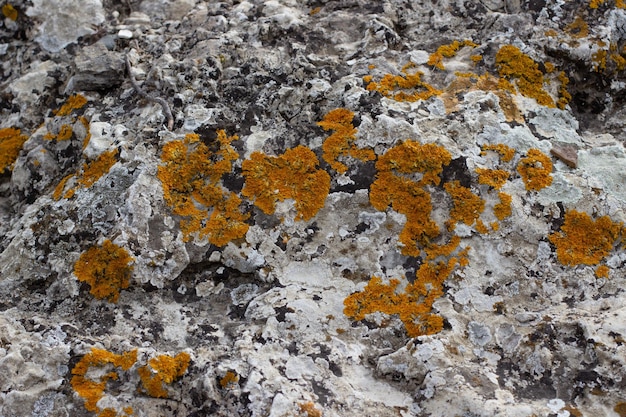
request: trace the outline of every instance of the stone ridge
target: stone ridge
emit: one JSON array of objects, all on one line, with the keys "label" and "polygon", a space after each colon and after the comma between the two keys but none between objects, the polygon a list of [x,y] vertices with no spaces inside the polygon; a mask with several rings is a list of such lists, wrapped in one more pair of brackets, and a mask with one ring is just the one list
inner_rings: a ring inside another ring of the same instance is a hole
[{"label": "stone ridge", "polygon": [[626,5],[618,0],[580,2],[544,1],[308,1],[88,0],[79,7],[67,0],[9,0],[1,8],[0,53],[3,57],[0,121],[0,416],[92,415],[97,416],[437,416],[626,415],[626,378],[624,284],[626,277],[626,122],[623,91],[626,81]]}]

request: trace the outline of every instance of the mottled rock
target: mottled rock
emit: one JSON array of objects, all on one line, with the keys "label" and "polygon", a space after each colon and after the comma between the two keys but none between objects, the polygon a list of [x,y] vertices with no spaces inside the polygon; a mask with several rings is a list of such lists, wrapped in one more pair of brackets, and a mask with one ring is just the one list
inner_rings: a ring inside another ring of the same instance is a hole
[{"label": "mottled rock", "polygon": [[27,15],[41,21],[38,29],[39,33],[35,40],[46,50],[53,53],[58,52],[68,45],[77,41],[82,36],[89,35],[96,32],[96,27],[105,21],[105,11],[100,0],[84,0],[78,8],[74,2],[66,0],[33,0],[33,5],[26,10]]},{"label": "mottled rock", "polygon": [[115,87],[121,84],[124,79],[124,59],[120,54],[108,50],[106,46],[102,42],[98,42],[93,45],[82,48],[74,61],[76,70],[74,75],[69,80],[65,92],[69,94],[76,91],[99,90]]},{"label": "mottled rock", "polygon": [[[443,416],[618,415],[624,412],[624,288],[626,276],[625,113],[624,9],[614,1],[343,1],[90,1],[73,8],[66,0],[16,1],[4,8],[0,31],[3,83],[0,87],[0,148],[7,167],[0,177],[0,415],[293,416]],[[166,130],[162,102],[172,109],[173,126]],[[125,74],[123,57],[128,56],[136,84]]]}]

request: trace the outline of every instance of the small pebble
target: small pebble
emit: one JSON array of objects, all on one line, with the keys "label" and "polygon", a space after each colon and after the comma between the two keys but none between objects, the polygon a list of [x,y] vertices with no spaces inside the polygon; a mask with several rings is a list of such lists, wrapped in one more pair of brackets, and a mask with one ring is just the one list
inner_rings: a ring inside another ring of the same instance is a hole
[{"label": "small pebble", "polygon": [[123,39],[132,39],[133,35],[132,31],[131,31],[127,29],[120,29],[118,33],[118,38]]}]

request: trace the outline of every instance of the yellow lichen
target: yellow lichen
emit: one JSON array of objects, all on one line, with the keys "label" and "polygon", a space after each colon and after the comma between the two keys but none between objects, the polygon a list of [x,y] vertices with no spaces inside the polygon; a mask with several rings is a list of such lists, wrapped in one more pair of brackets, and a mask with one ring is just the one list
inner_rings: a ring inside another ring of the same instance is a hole
[{"label": "yellow lichen", "polygon": [[155,398],[168,398],[168,393],[162,384],[170,384],[176,379],[182,376],[186,371],[190,362],[190,355],[184,351],[174,357],[167,355],[160,355],[149,360],[147,365],[140,367],[138,371],[145,393]]},{"label": "yellow lichen", "polygon": [[527,156],[521,159],[517,167],[517,171],[521,176],[525,184],[526,189],[530,191],[537,191],[542,189],[551,185],[553,179],[551,174],[553,167],[550,157],[546,155],[537,149],[533,148],[527,152]]},{"label": "yellow lichen", "polygon": [[322,417],[322,412],[316,408],[314,403],[312,402],[306,402],[298,404],[300,412],[300,414],[304,417]]},{"label": "yellow lichen", "polygon": [[55,134],[51,132],[46,133],[43,137],[44,141],[45,140],[53,141],[51,140],[62,141],[67,140],[71,138],[73,131],[72,126],[67,124],[63,124],[59,129],[59,133]]},{"label": "yellow lichen", "polygon": [[434,244],[429,245],[425,250],[427,255],[426,260],[434,260],[440,257],[447,257],[451,255],[458,247],[460,243],[461,238],[455,234],[447,244],[440,245]]},{"label": "yellow lichen", "polygon": [[13,21],[16,21],[18,17],[18,11],[10,4],[6,4],[2,6],[2,12],[5,17]]},{"label": "yellow lichen", "polygon": [[468,40],[460,41],[454,41],[450,44],[442,45],[433,53],[429,57],[427,65],[433,66],[444,71],[443,58],[450,58],[455,56],[462,47],[466,46],[474,48],[480,45]]},{"label": "yellow lichen", "polygon": [[83,96],[79,94],[76,94],[69,97],[65,104],[56,112],[56,116],[66,116],[75,110],[82,108],[87,103],[87,99]]},{"label": "yellow lichen", "polygon": [[440,317],[431,313],[432,301],[441,295],[439,291],[432,289],[436,296],[431,295],[425,286],[420,286],[408,284],[404,292],[398,293],[397,288],[401,281],[392,278],[388,284],[383,284],[381,278],[373,276],[363,291],[352,294],[344,300],[344,314],[355,320],[363,320],[369,314],[377,312],[392,315],[398,315],[405,325],[409,337],[416,337],[420,335],[434,334],[442,329],[443,321]]},{"label": "yellow lichen", "polygon": [[460,94],[464,92],[479,90],[492,92],[498,97],[499,105],[507,121],[512,122],[524,123],[524,119],[520,111],[512,99],[510,91],[514,90],[513,86],[505,80],[497,78],[488,73],[483,74],[479,76],[473,73],[466,73],[456,72],[457,78],[452,81],[445,89],[445,93],[441,97],[444,103],[447,112],[456,111]]},{"label": "yellow lichen", "polygon": [[[59,200],[62,196],[65,189],[65,187],[68,181],[76,175],[72,174],[71,174],[64,177],[55,188],[53,192],[53,197],[55,200]],[[69,198],[66,194],[64,197]]]},{"label": "yellow lichen", "polygon": [[504,162],[510,162],[514,157],[516,151],[512,148],[504,144],[486,144],[482,146],[482,151],[481,155],[484,155],[488,151],[492,151],[496,152],[501,155],[501,160]]},{"label": "yellow lichen", "polygon": [[378,312],[390,315],[397,315],[404,324],[409,337],[434,334],[442,330],[443,326],[443,318],[432,312],[433,302],[444,294],[443,283],[451,274],[458,265],[466,265],[467,248],[457,257],[452,257],[446,262],[426,262],[422,264],[416,273],[415,281],[406,284],[403,292],[397,291],[401,281],[397,279],[392,279],[385,285],[380,277],[372,277],[363,291],[351,294],[344,301],[344,314],[357,321],[365,319],[367,315]]},{"label": "yellow lichen", "polygon": [[86,134],[84,140],[83,139],[82,149],[85,149],[89,143],[90,139],[91,139],[90,126],[89,122],[86,117],[82,116],[79,116],[78,119],[84,127],[86,131]]},{"label": "yellow lichen", "polygon": [[569,102],[572,98],[571,94],[567,90],[567,86],[569,83],[569,79],[563,70],[561,71],[557,77],[560,82],[559,88],[558,90],[559,98],[557,102],[557,107],[560,109],[564,109]]},{"label": "yellow lichen", "polygon": [[174,214],[182,217],[180,224],[185,242],[196,233],[201,237],[207,237],[210,243],[221,247],[233,240],[244,236],[249,226],[244,222],[249,216],[240,211],[241,200],[236,194],[225,189],[220,184],[222,176],[232,171],[232,163],[238,158],[238,154],[231,145],[232,141],[237,140],[236,136],[228,137],[223,130],[218,130],[217,135],[218,150],[214,151],[199,141],[199,136],[195,134],[187,134],[184,140],[175,140],[164,145],[161,156],[162,163],[158,168],[157,176],[162,183],[165,202],[171,207]]},{"label": "yellow lichen", "polygon": [[[593,9],[597,9],[600,5],[604,4],[606,0],[590,0],[589,7]],[[626,1],[622,0],[615,0],[615,7],[623,9],[626,9]]]},{"label": "yellow lichen", "polygon": [[330,188],[330,177],[327,172],[318,168],[319,162],[315,154],[305,146],[298,146],[277,157],[268,156],[256,151],[242,165],[245,182],[242,194],[247,197],[253,199],[255,205],[267,214],[274,214],[276,202],[293,198],[298,220],[310,220],[323,207]]},{"label": "yellow lichen", "polygon": [[221,387],[225,389],[231,388],[235,386],[239,381],[239,375],[232,371],[227,371],[223,377],[221,378],[219,382]]},{"label": "yellow lichen", "polygon": [[461,222],[469,226],[473,225],[483,211],[485,206],[485,201],[475,194],[468,188],[461,185],[458,180],[444,184],[444,188],[452,198],[453,206],[450,212],[450,219],[448,222],[448,226],[449,230],[452,230],[457,222]]},{"label": "yellow lichen", "polygon": [[[396,211],[405,215],[407,220],[405,225],[399,236],[399,241],[403,244],[402,253],[411,256],[419,256],[420,251],[419,247],[428,247],[432,239],[439,235],[439,226],[429,217],[432,210],[430,194],[422,188],[427,185],[438,185],[443,167],[451,162],[451,155],[446,149],[434,144],[423,144],[408,140],[403,143],[392,148],[379,158],[376,164],[378,172],[376,178],[370,189],[370,201],[373,207],[382,212],[390,206]],[[410,174],[417,174],[422,177],[414,181],[406,176]]]},{"label": "yellow lichen", "polygon": [[598,51],[592,54],[592,61],[594,64],[594,71],[599,72],[603,71],[606,69],[606,65],[607,51],[605,50],[598,50]]},{"label": "yellow lichen", "polygon": [[476,171],[479,176],[478,179],[479,184],[483,184],[488,185],[496,189],[500,189],[504,185],[508,179],[510,175],[508,171],[497,169],[489,169],[477,168]]},{"label": "yellow lichen", "polygon": [[20,129],[10,128],[2,128],[0,131],[0,174],[1,174],[8,169],[10,170],[13,164],[16,160],[23,145],[29,137],[21,134]]},{"label": "yellow lichen", "polygon": [[116,412],[109,408],[102,410],[97,405],[98,401],[103,397],[108,380],[116,380],[120,377],[114,370],[99,377],[97,381],[88,378],[87,374],[91,367],[104,367],[108,365],[127,371],[134,365],[137,359],[137,349],[120,355],[112,353],[102,349],[92,348],[90,352],[84,355],[74,367],[71,372],[73,376],[71,380],[71,385],[75,392],[85,400],[85,408],[89,411],[98,413],[98,417],[116,416]]},{"label": "yellow lichen", "polygon": [[626,402],[620,401],[615,405],[613,409],[619,416],[620,417],[626,417]]},{"label": "yellow lichen", "polygon": [[503,192],[499,192],[498,194],[500,201],[500,203],[494,205],[493,210],[494,214],[497,219],[501,221],[510,216],[512,212],[511,205],[512,199],[511,195]]},{"label": "yellow lichen", "polygon": [[595,271],[595,276],[598,278],[608,278],[609,276],[610,269],[608,266],[604,265],[601,265],[597,267]]},{"label": "yellow lichen", "polygon": [[106,239],[101,246],[96,246],[92,247],[82,254],[74,266],[74,273],[80,282],[85,282],[91,286],[90,292],[93,296],[99,299],[106,299],[110,302],[117,302],[120,290],[128,288],[133,268],[130,264],[133,259],[124,248],[117,245]]},{"label": "yellow lichen", "polygon": [[512,45],[505,45],[500,48],[496,55],[496,65],[500,76],[507,80],[515,80],[515,84],[522,95],[534,99],[540,104],[549,107],[555,107],[554,99],[543,89],[544,80],[543,73],[539,70],[538,65],[534,60],[527,55],[523,53],[516,47]]},{"label": "yellow lichen", "polygon": [[402,70],[403,75],[397,75],[387,74],[378,82],[374,82],[371,76],[364,77],[364,80],[367,84],[367,90],[380,92],[384,96],[399,101],[405,101],[412,102],[420,100],[426,100],[443,92],[435,88],[422,80],[423,72],[417,71],[413,73],[408,72],[411,65],[407,65]]},{"label": "yellow lichen", "polygon": [[325,130],[331,130],[335,132],[325,140],[322,146],[323,152],[322,158],[334,169],[340,173],[346,172],[348,167],[337,159],[341,156],[349,156],[364,161],[375,160],[375,155],[372,149],[358,149],[355,144],[357,130],[352,123],[354,113],[347,109],[343,108],[339,108],[331,111],[325,115],[323,120],[317,123],[320,126]]},{"label": "yellow lichen", "polygon": [[481,219],[477,219],[474,227],[477,232],[481,234],[485,234],[489,233],[489,229],[484,223]]},{"label": "yellow lichen", "polygon": [[609,255],[617,243],[622,232],[622,224],[613,222],[608,216],[602,216],[594,221],[587,213],[574,210],[570,210],[565,213],[564,222],[559,231],[549,235],[549,239],[556,247],[557,260],[568,267],[582,264],[589,265],[596,265]]},{"label": "yellow lichen", "polygon": [[581,16],[577,16],[573,22],[566,26],[565,30],[571,36],[575,38],[585,38],[589,36],[589,26]]},{"label": "yellow lichen", "polygon": [[117,153],[117,148],[110,151],[104,152],[95,160],[89,163],[85,163],[82,169],[82,173],[78,180],[79,184],[86,188],[90,187],[109,171],[110,169],[117,161],[116,157]]}]

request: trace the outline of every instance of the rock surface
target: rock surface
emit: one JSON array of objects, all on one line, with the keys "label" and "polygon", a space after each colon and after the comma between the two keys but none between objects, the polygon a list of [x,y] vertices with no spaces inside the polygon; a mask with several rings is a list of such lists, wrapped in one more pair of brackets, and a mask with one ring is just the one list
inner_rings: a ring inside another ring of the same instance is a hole
[{"label": "rock surface", "polygon": [[[117,1],[12,0],[2,7],[0,46],[2,65],[0,138],[0,416],[431,416],[626,416],[626,149],[625,87],[626,83],[626,7],[621,0],[561,1],[268,0],[264,1],[131,0]],[[168,130],[166,106],[171,109],[174,125]],[[128,58],[135,86],[123,65]]]}]

